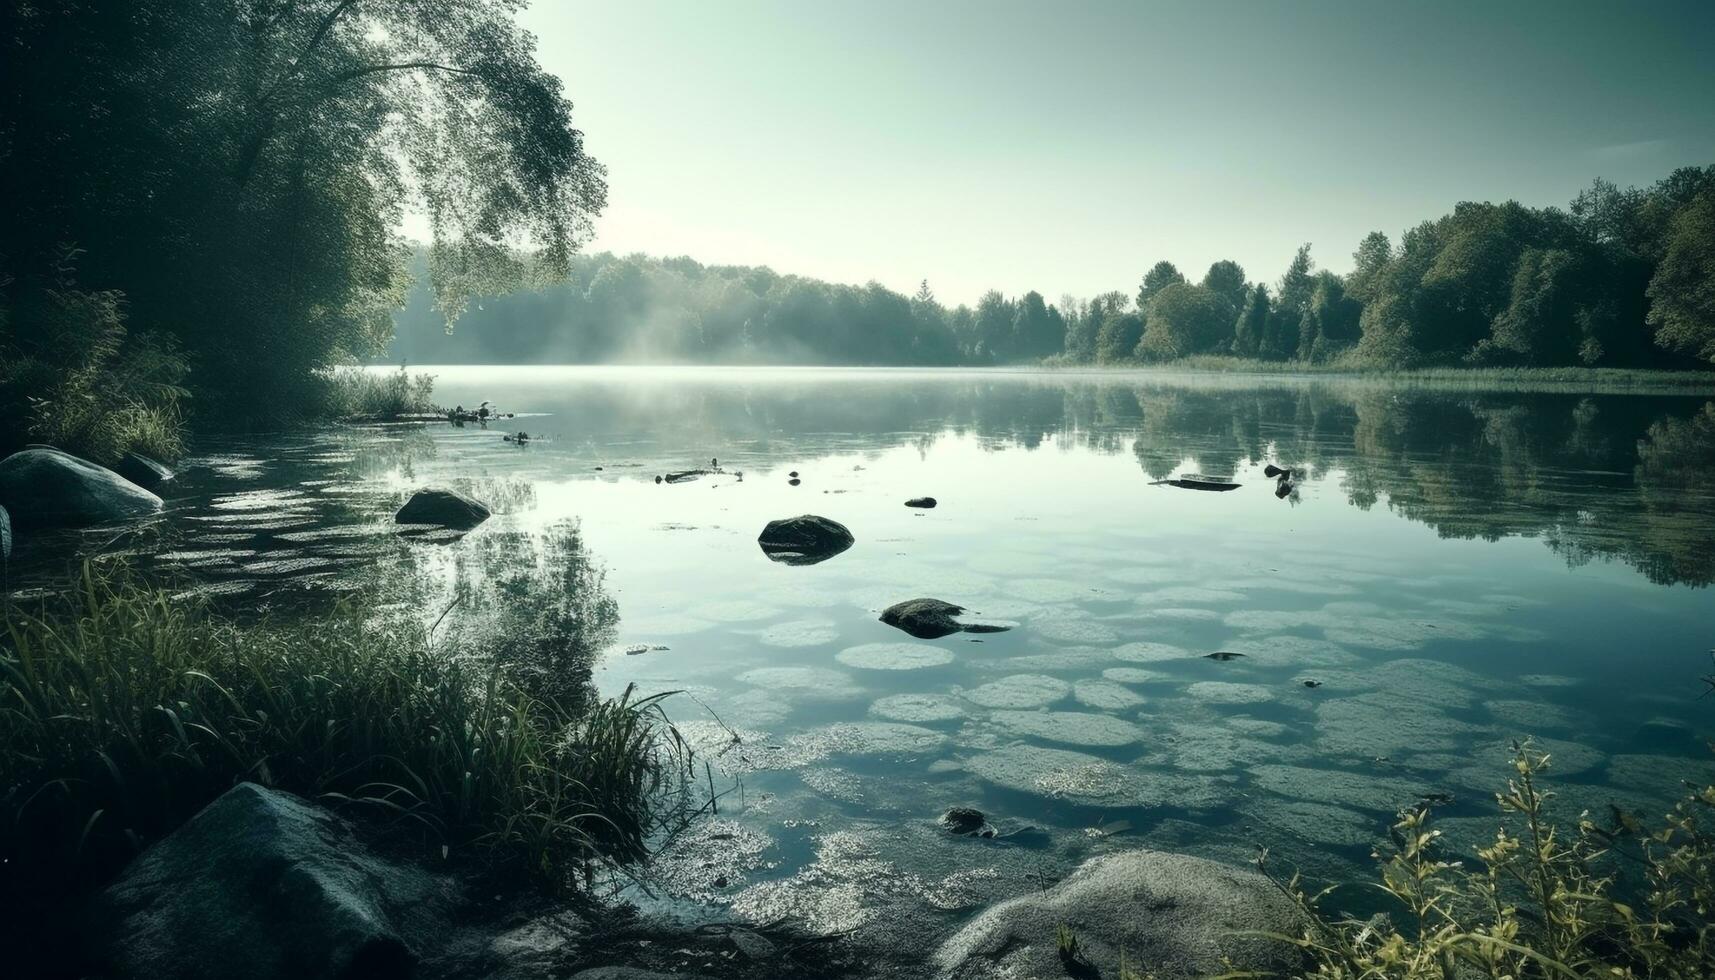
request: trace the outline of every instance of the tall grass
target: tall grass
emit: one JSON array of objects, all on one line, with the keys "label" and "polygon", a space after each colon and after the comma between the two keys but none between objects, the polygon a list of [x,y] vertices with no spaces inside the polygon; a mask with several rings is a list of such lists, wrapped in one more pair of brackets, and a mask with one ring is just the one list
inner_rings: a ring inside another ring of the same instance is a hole
[{"label": "tall grass", "polygon": [[402,363],[398,370],[384,374],[358,367],[341,367],[325,372],[322,376],[325,389],[321,399],[321,413],[328,418],[386,418],[409,414],[440,413],[444,411],[433,402],[434,376],[424,374],[412,375]]},{"label": "tall grass", "polygon": [[9,903],[56,890],[72,892],[99,882],[148,842],[170,831],[236,781],[250,780],[328,802],[371,820],[385,820],[433,853],[478,857],[553,887],[573,887],[603,870],[635,864],[647,856],[651,839],[689,814],[696,783],[689,752],[652,698],[625,696],[571,709],[527,692],[500,669],[433,648],[420,626],[379,626],[346,608],[323,620],[297,624],[234,624],[193,601],[177,600],[122,573],[104,574],[85,568],[79,590],[34,611],[6,610],[0,658],[0,896]]}]

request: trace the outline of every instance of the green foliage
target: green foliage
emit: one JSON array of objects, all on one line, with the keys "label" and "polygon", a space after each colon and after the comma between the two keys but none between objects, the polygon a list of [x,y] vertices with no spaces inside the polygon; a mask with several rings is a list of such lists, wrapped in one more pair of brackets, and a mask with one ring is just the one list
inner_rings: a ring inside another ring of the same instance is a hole
[{"label": "green foliage", "polygon": [[636,863],[646,857],[650,838],[685,813],[690,787],[689,753],[651,699],[631,696],[573,706],[533,693],[505,670],[434,647],[416,623],[374,622],[350,608],[294,625],[229,622],[190,600],[156,591],[125,575],[104,576],[85,570],[81,589],[35,612],[7,608],[0,641],[0,852],[9,904],[29,892],[34,902],[99,882],[139,848],[169,831],[239,779],[259,782],[418,829],[425,843],[503,863],[551,886],[569,886],[595,869]]},{"label": "green foliage", "polygon": [[1699,194],[1673,220],[1662,259],[1648,287],[1648,295],[1653,304],[1649,314],[1649,323],[1656,328],[1655,342],[1665,348],[1715,363],[1715,187]]},{"label": "green foliage", "polygon": [[188,393],[180,386],[188,367],[168,340],[127,330],[123,298],[114,291],[88,292],[66,282],[25,295],[9,305],[0,294],[0,421],[0,456],[33,442],[49,444],[109,465],[131,450],[166,460],[181,452],[180,402]]},{"label": "green foliage", "polygon": [[1143,361],[1162,361],[1215,350],[1231,344],[1234,310],[1223,296],[1208,287],[1180,282],[1166,286],[1154,294],[1148,303],[1144,332],[1137,349],[1137,356]]},{"label": "green foliage", "polygon": [[382,374],[361,368],[349,366],[335,369],[325,374],[326,389],[320,414],[332,418],[388,418],[411,414],[438,413],[445,411],[432,400],[434,376],[426,374],[412,375],[403,364],[397,371]]},{"label": "green foliage", "polygon": [[1132,359],[1143,337],[1145,330],[1143,318],[1135,313],[1120,311],[1109,311],[1104,315],[1096,336],[1096,359],[1098,363],[1107,364],[1123,363]]},{"label": "green foliage", "polygon": [[1154,295],[1170,285],[1185,283],[1186,279],[1171,262],[1163,260],[1155,264],[1143,277],[1137,297],[1137,307],[1141,310],[1145,308]]},{"label": "green foliage", "polygon": [[508,0],[420,0],[408,3],[248,0],[67,0],[58,4],[7,4],[0,22],[0,195],[13,209],[0,228],[0,283],[20,309],[53,288],[55,258],[71,245],[84,249],[78,279],[96,294],[122,293],[137,335],[173,338],[191,362],[201,419],[273,421],[315,410],[323,368],[378,354],[408,286],[408,251],[394,230],[408,208],[424,212],[434,233],[430,275],[439,306],[455,319],[468,298],[562,276],[606,196],[601,168],[585,154],[559,81],[536,64],[532,38],[513,20],[518,5]]},{"label": "green foliage", "polygon": [[[1378,852],[1381,890],[1394,901],[1398,913],[1361,922],[1323,914],[1319,905],[1333,889],[1307,896],[1298,878],[1276,882],[1309,914],[1311,925],[1302,936],[1286,937],[1306,950],[1315,964],[1306,975],[1321,980],[1388,978],[1403,980],[1598,978],[1655,978],[1687,980],[1715,975],[1715,829],[1709,825],[1715,808],[1715,787],[1694,788],[1657,830],[1646,830],[1630,815],[1618,815],[1612,829],[1601,828],[1587,814],[1573,827],[1555,826],[1545,812],[1553,795],[1540,782],[1550,760],[1527,743],[1517,748],[1513,777],[1496,799],[1504,820],[1491,844],[1478,850],[1475,868],[1446,858],[1427,806],[1402,813],[1387,847]],[[1266,851],[1259,863],[1267,874]]]}]

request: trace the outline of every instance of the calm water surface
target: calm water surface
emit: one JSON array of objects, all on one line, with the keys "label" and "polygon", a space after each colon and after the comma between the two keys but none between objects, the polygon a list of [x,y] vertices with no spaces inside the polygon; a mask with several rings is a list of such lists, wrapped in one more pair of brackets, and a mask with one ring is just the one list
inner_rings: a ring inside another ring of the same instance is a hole
[{"label": "calm water surface", "polygon": [[[1703,743],[1715,706],[1699,699],[1715,625],[1715,403],[1709,396],[1480,391],[1371,383],[1119,375],[436,367],[438,399],[533,413],[500,425],[534,437],[524,448],[502,442],[500,427],[390,427],[212,447],[177,488],[169,560],[245,602],[347,586],[381,541],[408,554],[415,585],[400,601],[432,619],[457,589],[489,589],[486,607],[503,608],[516,587],[553,591],[567,580],[541,571],[543,545],[577,521],[576,616],[617,623],[575,673],[604,693],[677,690],[667,709],[739,792],[660,861],[662,901],[703,903],[721,915],[802,916],[816,927],[937,931],[986,901],[1032,888],[1103,849],[1149,845],[1244,861],[1259,847],[1321,879],[1362,876],[1394,810],[1445,793],[1439,822],[1456,849],[1492,836],[1510,740],[1529,734],[1553,755],[1559,813],[1661,812],[1684,778],[1711,779]],[[459,484],[493,500],[502,515],[461,541],[397,543],[383,519],[413,486]],[[855,533],[852,549],[813,567],[774,564],[755,545],[766,521],[803,513],[827,515]],[[925,595],[1016,625],[1010,632],[919,641],[876,621],[885,605]],[[947,838],[932,822],[950,804],[984,809],[1005,842]],[[1150,484],[1185,471],[1230,475],[1242,488],[1215,494]],[[715,456],[726,474],[659,486],[655,475],[705,465]],[[1261,471],[1270,462],[1303,475],[1284,500]],[[486,603],[472,601],[448,629],[474,629]],[[940,500],[930,512],[902,506],[920,494]]]}]

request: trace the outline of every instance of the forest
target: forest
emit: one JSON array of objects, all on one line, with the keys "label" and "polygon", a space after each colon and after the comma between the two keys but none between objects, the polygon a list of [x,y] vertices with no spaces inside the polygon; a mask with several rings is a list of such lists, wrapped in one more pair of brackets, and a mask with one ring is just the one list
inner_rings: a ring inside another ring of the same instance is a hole
[{"label": "forest", "polygon": [[1253,281],[1235,261],[1217,261],[1195,282],[1168,260],[1146,270],[1137,289],[1049,302],[1034,289],[1013,297],[991,289],[972,306],[941,303],[927,280],[909,297],[873,282],[860,286],[834,284],[754,267],[703,265],[692,259],[602,254],[573,257],[567,280],[548,288],[478,301],[450,331],[426,287],[417,287],[400,315],[388,358],[423,363],[681,363],[895,365],[986,365],[1036,362],[1116,364],[1157,363],[1207,355],[1371,369],[1434,366],[1588,366],[1691,368],[1715,358],[1715,166],[1682,168],[1649,188],[1622,188],[1598,179],[1564,209],[1468,202],[1393,239],[1376,231],[1359,243],[1346,276],[1318,267],[1306,243],[1277,280]]}]

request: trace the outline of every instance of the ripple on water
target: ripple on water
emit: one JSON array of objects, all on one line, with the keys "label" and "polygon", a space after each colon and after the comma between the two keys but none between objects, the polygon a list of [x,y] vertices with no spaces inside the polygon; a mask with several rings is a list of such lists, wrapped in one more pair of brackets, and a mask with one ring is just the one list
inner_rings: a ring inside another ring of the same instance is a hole
[{"label": "ripple on water", "polygon": [[1019,743],[976,755],[965,763],[966,770],[976,777],[1001,788],[1067,800],[1084,805],[1103,807],[1149,807],[1169,805],[1191,809],[1218,806],[1231,799],[1233,784],[1218,778],[1169,773],[1127,766],[1078,752]]},{"label": "ripple on water", "polygon": [[951,695],[913,694],[896,695],[880,698],[871,704],[869,711],[872,715],[894,721],[918,723],[954,721],[966,717],[966,712]]},{"label": "ripple on water", "polygon": [[850,667],[873,670],[910,670],[941,666],[952,662],[955,658],[950,651],[927,644],[901,643],[872,643],[847,648],[837,654],[836,659]]},{"label": "ripple on water", "polygon": [[1247,704],[1260,703],[1274,700],[1276,696],[1275,692],[1266,686],[1255,684],[1220,681],[1203,681],[1190,684],[1185,691],[1190,697],[1206,702],[1222,704]]},{"label": "ripple on water", "polygon": [[1194,659],[1197,655],[1184,648],[1163,643],[1153,642],[1132,642],[1116,648],[1111,652],[1115,660],[1143,663]]},{"label": "ripple on water", "polygon": [[831,620],[807,619],[774,624],[762,631],[758,638],[763,644],[774,647],[789,648],[820,646],[834,642],[839,636],[838,626]]},{"label": "ripple on water", "polygon": [[779,693],[784,696],[801,699],[810,698],[829,700],[842,700],[859,696],[860,690],[849,674],[830,669],[810,667],[765,667],[747,671],[737,675],[737,680],[751,686]]},{"label": "ripple on water", "polygon": [[1075,699],[1084,705],[1101,710],[1112,711],[1136,707],[1144,702],[1144,698],[1140,695],[1119,683],[1112,680],[1081,679],[1074,683],[1073,694]]},{"label": "ripple on water", "polygon": [[1144,733],[1137,725],[1110,715],[1087,712],[1002,710],[993,712],[989,717],[990,722],[1006,733],[1072,745],[1095,747],[1114,747],[1133,744],[1143,739]]},{"label": "ripple on water", "polygon": [[1020,674],[1008,676],[975,688],[957,692],[965,699],[981,706],[998,709],[1017,709],[1041,707],[1064,699],[1071,692],[1071,684],[1050,676],[1035,674]]}]

